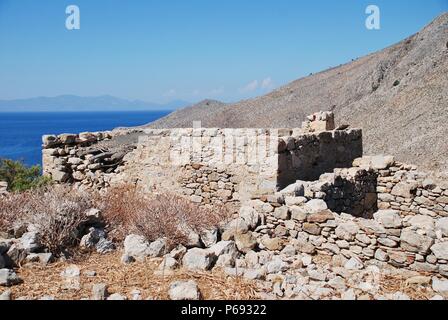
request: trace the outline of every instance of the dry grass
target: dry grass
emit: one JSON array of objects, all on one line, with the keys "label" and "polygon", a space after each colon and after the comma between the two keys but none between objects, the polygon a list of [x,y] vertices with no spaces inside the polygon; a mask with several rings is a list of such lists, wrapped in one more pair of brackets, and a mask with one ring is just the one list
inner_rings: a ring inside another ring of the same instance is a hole
[{"label": "dry grass", "polygon": [[[204,299],[211,300],[235,300],[258,299],[257,286],[255,282],[246,281],[240,278],[229,277],[219,271],[204,273],[192,273],[180,270],[171,275],[155,275],[154,271],[160,263],[160,259],[149,260],[143,263],[136,263],[125,265],[120,262],[120,254],[117,252],[112,254],[104,255],[93,254],[80,261],[74,262],[81,270],[81,290],[63,290],[63,281],[60,274],[71,262],[58,262],[45,267],[36,265],[17,270],[17,274],[25,281],[21,284],[11,288],[13,298],[22,297],[37,299],[45,295],[53,296],[57,299],[68,300],[77,300],[83,298],[90,298],[93,284],[103,283],[107,284],[109,293],[119,293],[126,296],[130,299],[132,290],[139,289],[143,299],[165,300],[169,298],[168,293],[170,283],[177,280],[188,280],[193,279],[197,282]],[[98,274],[93,277],[88,277],[82,273],[86,271],[94,271]]]},{"label": "dry grass", "polygon": [[117,240],[122,240],[127,234],[136,233],[146,237],[148,240],[153,241],[159,238],[164,238],[173,244],[185,243],[191,231],[198,233],[216,227],[223,221],[229,218],[229,212],[223,208],[217,208],[214,210],[208,210],[201,207],[182,197],[168,193],[147,195],[135,186],[127,185],[121,185],[110,189],[97,200],[98,206],[103,210],[103,215],[111,229],[112,236]]},{"label": "dry grass", "polygon": [[407,278],[403,276],[397,275],[383,275],[381,279],[381,293],[384,294],[390,293],[394,293],[399,291],[406,294],[413,300],[427,300],[433,297],[436,294],[431,290],[430,286],[424,286],[416,284],[407,284],[406,282]]}]

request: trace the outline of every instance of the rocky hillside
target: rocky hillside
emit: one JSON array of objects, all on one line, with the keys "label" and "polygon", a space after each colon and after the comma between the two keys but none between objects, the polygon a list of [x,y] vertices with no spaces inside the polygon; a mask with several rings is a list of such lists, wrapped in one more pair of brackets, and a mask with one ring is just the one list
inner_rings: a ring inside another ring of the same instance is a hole
[{"label": "rocky hillside", "polygon": [[446,140],[448,133],[447,117],[448,109],[448,13],[444,13],[421,31],[393,46],[343,65],[290,83],[264,96],[227,105],[211,100],[176,112],[148,126],[155,127],[192,127],[192,121],[201,120],[203,125],[209,127],[298,127],[308,114],[321,110],[331,110],[335,112],[337,122],[364,128],[365,154],[383,153],[395,155],[401,161],[418,164],[422,168],[435,172],[448,174],[448,144]]}]

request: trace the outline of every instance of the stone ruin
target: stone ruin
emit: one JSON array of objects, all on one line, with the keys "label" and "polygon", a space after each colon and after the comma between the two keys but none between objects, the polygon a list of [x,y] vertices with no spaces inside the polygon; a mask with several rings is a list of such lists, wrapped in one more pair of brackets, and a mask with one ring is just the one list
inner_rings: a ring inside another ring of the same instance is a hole
[{"label": "stone ruin", "polygon": [[353,262],[385,263],[422,272],[433,272],[448,277],[448,184],[437,184],[414,166],[401,163],[390,156],[362,156],[362,131],[344,126],[335,127],[333,113],[324,112],[311,115],[301,128],[281,129],[219,129],[213,128],[116,130],[111,132],[89,133],[43,137],[43,154],[44,172],[56,181],[71,183],[80,188],[102,189],[120,183],[132,183],[141,186],[151,192],[176,192],[203,206],[223,204],[232,209],[240,226],[249,222],[253,226],[237,230],[227,230],[222,235],[222,240],[234,240],[242,253],[247,249],[239,233],[250,234],[250,238],[259,249],[280,253],[292,246],[296,252],[308,254],[321,253]]},{"label": "stone ruin", "polygon": [[175,129],[146,129],[118,130],[110,132],[52,135],[43,136],[43,172],[57,182],[70,183],[83,187],[101,189],[117,183],[125,182],[141,185],[149,190],[165,188],[188,196],[192,201],[206,205],[213,203],[232,203],[237,206],[255,196],[274,193],[299,180],[316,181],[322,173],[331,172],[336,168],[349,168],[355,159],[362,156],[362,130],[356,129],[334,130],[334,114],[326,112],[316,116],[301,128],[282,129],[225,129],[203,128]]}]

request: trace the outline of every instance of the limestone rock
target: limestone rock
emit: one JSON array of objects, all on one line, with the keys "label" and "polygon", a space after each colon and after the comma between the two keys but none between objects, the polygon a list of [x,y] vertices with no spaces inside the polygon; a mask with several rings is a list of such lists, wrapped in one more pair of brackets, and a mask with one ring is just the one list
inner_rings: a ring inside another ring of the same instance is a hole
[{"label": "limestone rock", "polygon": [[290,219],[290,213],[288,208],[284,206],[282,206],[275,209],[273,214],[277,219],[286,220]]},{"label": "limestone rock", "polygon": [[160,257],[164,255],[167,248],[166,240],[160,238],[150,243],[148,250],[149,256],[154,257]]},{"label": "limestone rock", "polygon": [[304,223],[303,226],[303,231],[304,231],[312,235],[320,235],[322,229],[318,224],[312,223]]},{"label": "limestone rock", "polygon": [[435,226],[436,230],[440,230],[445,237],[448,237],[448,217],[443,217],[445,218],[441,218],[436,221],[436,225]]},{"label": "limestone rock", "polygon": [[359,258],[352,257],[345,263],[344,268],[348,270],[359,270],[363,268],[364,268],[364,266],[362,262]]},{"label": "limestone rock", "polygon": [[170,284],[170,288],[168,293],[171,300],[199,300],[201,295],[196,282],[192,280],[188,280],[190,281],[177,281]]},{"label": "limestone rock", "polygon": [[334,220],[335,218],[333,214],[330,210],[325,210],[320,212],[311,214],[308,216],[307,217],[307,221],[310,223],[323,223],[329,220]]},{"label": "limestone rock", "polygon": [[7,301],[11,300],[11,291],[9,290],[8,290],[4,291],[4,292],[0,294],[0,301]]},{"label": "limestone rock", "polygon": [[20,243],[22,248],[27,252],[31,253],[36,252],[42,247],[40,243],[39,242],[39,236],[37,232],[33,231],[34,232],[28,232],[24,233],[20,239]]},{"label": "limestone rock", "polygon": [[63,288],[66,289],[70,289],[79,290],[80,288],[80,271],[79,267],[75,265],[71,265],[61,272],[61,276],[63,279]]},{"label": "limestone rock", "polygon": [[410,225],[419,229],[429,230],[433,230],[434,228],[434,219],[426,215],[414,215],[416,216],[412,216],[409,220],[409,223]]},{"label": "limestone rock", "polygon": [[274,258],[273,260],[266,265],[268,274],[269,273],[277,273],[282,272],[288,269],[288,264],[278,258]]},{"label": "limestone rock", "polygon": [[313,199],[309,201],[308,201],[305,205],[309,213],[317,213],[325,210],[329,208],[328,207],[324,200],[318,199]]},{"label": "limestone rock", "polygon": [[375,220],[386,228],[398,228],[402,226],[402,220],[400,216],[398,211],[394,210],[380,210],[374,214],[374,218]]},{"label": "limestone rock", "polygon": [[213,252],[216,257],[218,257],[224,254],[229,254],[235,258],[238,256],[238,252],[234,241],[220,241],[208,249],[208,250]]},{"label": "limestone rock", "polygon": [[126,236],[124,243],[124,254],[132,257],[137,260],[142,261],[147,257],[150,256],[151,251],[149,242],[142,236],[133,234]]},{"label": "limestone rock", "polygon": [[204,246],[208,248],[217,243],[218,237],[218,229],[214,228],[216,229],[209,230],[205,230],[200,233],[200,239],[204,245]]},{"label": "limestone rock", "polygon": [[394,187],[391,192],[391,194],[395,196],[399,196],[405,198],[412,198],[417,187],[417,183],[402,182],[398,182]]},{"label": "limestone rock", "polygon": [[251,230],[255,229],[258,225],[260,220],[260,216],[258,212],[253,208],[248,206],[244,206],[240,208],[239,215],[247,224],[250,230]]},{"label": "limestone rock", "polygon": [[165,256],[161,263],[159,264],[158,269],[159,272],[164,272],[162,273],[168,274],[174,270],[177,269],[178,265],[179,265],[177,260],[169,256]]},{"label": "limestone rock", "polygon": [[438,260],[439,259],[448,260],[448,241],[444,241],[446,242],[442,242],[434,244],[431,248],[431,250]]},{"label": "limestone rock", "polygon": [[115,294],[111,294],[108,298],[107,296],[107,300],[116,301],[123,301],[128,299],[124,296],[118,293],[113,293]]},{"label": "limestone rock", "polygon": [[183,261],[183,265],[187,270],[194,271],[205,271],[210,270],[213,266],[217,258],[213,251],[205,249],[194,248],[187,251],[182,260]]},{"label": "limestone rock", "polygon": [[351,221],[347,221],[347,222],[342,223],[336,228],[335,233],[337,237],[343,240],[350,241],[354,239],[356,234],[358,233],[360,228],[359,227],[355,222]]},{"label": "limestone rock", "polygon": [[253,236],[252,232],[247,232],[249,233],[235,235],[235,242],[237,247],[240,252],[246,253],[250,251],[256,247],[257,245],[257,239]]},{"label": "limestone rock", "polygon": [[271,251],[275,251],[282,250],[283,246],[283,241],[279,238],[263,238],[261,242],[267,249]]},{"label": "limestone rock", "polygon": [[400,241],[401,239],[401,247],[405,250],[412,252],[418,252],[416,253],[426,254],[434,243],[434,239],[430,237],[422,235],[410,229],[404,229],[401,234]]},{"label": "limestone rock", "polygon": [[21,280],[13,270],[7,269],[0,269],[0,286],[10,286],[18,284],[22,281]]},{"label": "limestone rock", "polygon": [[432,280],[432,288],[434,291],[439,293],[447,297],[448,297],[448,280],[440,280],[436,277],[433,277]]},{"label": "limestone rock", "polygon": [[102,283],[100,284],[94,284],[92,288],[92,300],[105,300],[107,296],[107,285]]},{"label": "limestone rock", "polygon": [[306,220],[308,214],[305,207],[303,206],[292,206],[291,208],[290,206],[291,218],[291,219],[296,220],[302,222]]}]

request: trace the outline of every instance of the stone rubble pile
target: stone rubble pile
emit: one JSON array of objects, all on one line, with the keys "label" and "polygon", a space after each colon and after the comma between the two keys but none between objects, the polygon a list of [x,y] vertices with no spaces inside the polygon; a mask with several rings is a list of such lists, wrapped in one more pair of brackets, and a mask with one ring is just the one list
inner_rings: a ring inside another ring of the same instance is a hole
[{"label": "stone rubble pile", "polygon": [[103,187],[108,187],[112,174],[117,172],[117,168],[120,166],[125,155],[133,149],[132,145],[114,150],[110,149],[106,149],[96,146],[97,142],[108,141],[115,137],[128,134],[128,131],[107,131],[94,133],[88,132],[77,134],[45,135],[42,137],[43,145],[43,163],[44,173],[52,178],[55,182],[68,183],[81,183],[88,187],[98,186]]},{"label": "stone rubble pile", "polygon": [[[21,267],[25,267],[29,264],[38,264],[45,266],[55,261],[55,257],[41,242],[41,235],[36,231],[34,225],[18,225],[12,230],[0,233],[0,286],[10,286],[20,284],[21,280],[14,271],[15,268]],[[116,249],[115,244],[107,238],[107,234],[104,230],[104,225],[101,221],[101,215],[99,210],[95,209],[90,209],[87,213],[88,220],[78,226],[79,246],[80,250],[86,252],[95,251],[102,254],[111,252]],[[75,269],[67,271],[64,275],[67,279],[76,279],[80,272]],[[79,286],[79,283],[68,281],[67,287]]]},{"label": "stone rubble pile", "polygon": [[333,112],[328,111],[326,112],[318,112],[308,116],[306,121],[302,122],[302,129],[306,132],[330,131],[335,129],[335,117]]}]

